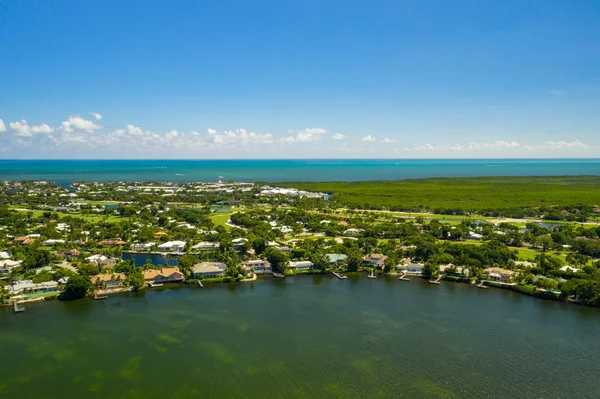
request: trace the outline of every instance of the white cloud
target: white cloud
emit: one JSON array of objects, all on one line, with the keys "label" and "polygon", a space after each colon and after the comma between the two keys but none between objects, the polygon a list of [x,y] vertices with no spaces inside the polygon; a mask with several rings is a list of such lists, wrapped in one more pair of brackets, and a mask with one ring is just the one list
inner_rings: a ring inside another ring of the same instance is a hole
[{"label": "white cloud", "polygon": [[302,142],[306,143],[307,142],[315,142],[321,140],[321,136],[328,133],[327,129],[319,128],[306,128],[306,129],[296,132],[292,130],[289,131],[290,134],[295,134],[295,136],[285,138],[279,140],[285,143]]},{"label": "white cloud", "polygon": [[11,129],[15,132],[15,136],[22,137],[31,137],[35,134],[47,134],[52,133],[54,129],[44,123],[36,125],[29,126],[27,121],[23,119],[23,120],[15,122],[11,122],[10,125]]},{"label": "white cloud", "polygon": [[364,137],[363,136],[362,141],[368,142],[372,142],[376,141],[376,138],[370,135],[368,135]]},{"label": "white cloud", "polygon": [[92,112],[89,113],[97,120],[101,120],[102,119],[102,115],[98,113]]},{"label": "white cloud", "polygon": [[1,133],[6,131],[6,127],[2,119],[0,119],[0,133]]},{"label": "white cloud", "polygon": [[387,137],[384,137],[384,138],[380,140],[384,143],[392,143],[397,141],[395,139],[391,139]]},{"label": "white cloud", "polygon": [[143,134],[143,130],[139,127],[130,124],[128,125],[127,125],[126,129],[119,129],[114,132],[118,135],[123,135],[126,133],[130,135],[136,136],[140,136]]},{"label": "white cloud", "polygon": [[538,144],[524,144],[514,141],[505,141],[500,140],[487,143],[470,143],[463,145],[457,143],[452,145],[433,145],[429,143],[415,146],[412,148],[396,148],[395,151],[440,152],[461,152],[467,154],[491,154],[509,157],[521,154],[546,154],[550,151],[568,151],[587,150],[600,148],[600,146],[595,146],[584,143],[579,140],[569,141],[548,141]]},{"label": "white cloud", "polygon": [[548,141],[541,144],[537,147],[543,148],[552,149],[587,149],[596,148],[598,147],[591,146],[584,143],[579,140],[575,140],[571,142],[559,141]]},{"label": "white cloud", "polygon": [[241,128],[235,130],[225,131],[221,133],[216,132],[211,134],[209,131],[209,135],[207,138],[213,146],[222,147],[244,146],[262,144],[268,144],[273,143],[273,137],[271,133],[261,134],[257,134],[253,132],[247,132],[245,129]]},{"label": "white cloud", "polygon": [[215,129],[209,128],[208,127],[207,132],[212,135],[213,135],[217,133],[217,131]]},{"label": "white cloud", "polygon": [[339,133],[337,133],[332,136],[332,139],[337,140],[342,140],[346,138],[346,135]]},{"label": "white cloud", "polygon": [[65,132],[68,133],[70,133],[74,131],[70,122],[68,121],[64,121],[60,124],[62,125],[60,129]]},{"label": "white cloud", "polygon": [[91,133],[94,129],[95,130],[101,129],[101,126],[98,125],[92,121],[88,120],[85,119],[79,116],[70,116],[68,120],[70,124],[70,126],[80,130],[85,130]]}]

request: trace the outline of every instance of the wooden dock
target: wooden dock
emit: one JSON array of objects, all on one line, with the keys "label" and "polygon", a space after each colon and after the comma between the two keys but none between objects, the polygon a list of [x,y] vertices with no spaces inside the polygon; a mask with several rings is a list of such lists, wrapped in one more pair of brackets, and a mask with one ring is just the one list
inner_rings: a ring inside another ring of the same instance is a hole
[{"label": "wooden dock", "polygon": [[202,288],[204,288],[203,284],[200,280],[197,282],[199,287]]},{"label": "wooden dock", "polygon": [[483,284],[485,283],[482,281],[478,284],[476,284],[476,287],[484,289],[488,289],[489,287]]},{"label": "wooden dock", "polygon": [[284,274],[276,273],[272,273],[273,277],[276,278],[285,278],[285,275]]},{"label": "wooden dock", "polygon": [[407,282],[411,280],[405,276],[407,276],[407,273],[405,272],[397,279],[401,281],[405,281]]},{"label": "wooden dock", "polygon": [[377,276],[374,274],[373,269],[370,274],[367,277],[370,279],[377,279]]},{"label": "wooden dock", "polygon": [[347,276],[343,276],[336,272],[333,272],[334,275],[339,279],[345,279],[349,278]]},{"label": "wooden dock", "polygon": [[106,294],[94,294],[94,300],[103,300],[108,298],[108,295]]},{"label": "wooden dock", "polygon": [[161,283],[154,283],[156,282],[149,281],[148,284],[148,286],[152,288],[157,287],[161,287],[164,285]]},{"label": "wooden dock", "polygon": [[441,280],[443,276],[443,275],[440,274],[435,280],[429,280],[429,283],[434,284],[439,284],[437,285],[441,284]]},{"label": "wooden dock", "polygon": [[14,313],[18,313],[26,311],[25,310],[25,308],[18,305],[17,301],[14,301],[13,304],[13,309]]}]

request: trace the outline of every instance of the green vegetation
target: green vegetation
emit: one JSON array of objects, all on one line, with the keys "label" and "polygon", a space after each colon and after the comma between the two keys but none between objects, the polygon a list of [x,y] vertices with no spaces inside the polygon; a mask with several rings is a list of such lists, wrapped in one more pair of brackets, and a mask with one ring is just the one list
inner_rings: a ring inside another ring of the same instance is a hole
[{"label": "green vegetation", "polygon": [[590,216],[593,207],[600,203],[600,176],[578,176],[576,177],[493,177],[471,178],[440,178],[396,181],[344,182],[330,182],[314,183],[310,182],[284,183],[280,185],[307,190],[328,192],[333,194],[330,199],[343,207],[363,209],[383,209],[414,212],[429,211],[436,213],[455,214],[478,213],[491,216],[525,217],[543,214],[549,219],[557,219],[566,218],[566,214],[561,216],[561,210],[572,210],[574,214],[569,220],[580,220],[581,214]]}]

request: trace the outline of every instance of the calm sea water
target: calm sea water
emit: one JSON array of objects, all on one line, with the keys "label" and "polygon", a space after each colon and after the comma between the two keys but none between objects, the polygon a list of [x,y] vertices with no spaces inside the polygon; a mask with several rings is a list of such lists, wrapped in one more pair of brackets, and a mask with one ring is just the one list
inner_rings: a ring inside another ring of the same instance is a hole
[{"label": "calm sea water", "polygon": [[115,296],[103,301],[54,302],[28,305],[26,313],[14,314],[8,309],[0,312],[0,397],[15,398],[318,398],[599,398],[598,361],[600,357],[600,310],[537,299],[498,289],[483,290],[465,284],[447,283],[438,286],[414,279],[407,284],[394,278],[370,280],[363,276],[343,281],[327,276],[308,276],[282,280],[265,280],[252,283],[171,289]]},{"label": "calm sea water", "polygon": [[166,181],[177,182],[231,180],[242,181],[335,181],[392,180],[432,177],[507,176],[600,175],[600,159],[558,159],[544,160],[536,159],[500,160],[496,159],[458,160],[386,160],[180,160],[70,160],[56,161],[6,160],[0,161],[0,180],[39,180],[44,179],[62,183],[68,183],[76,180],[97,181]]}]

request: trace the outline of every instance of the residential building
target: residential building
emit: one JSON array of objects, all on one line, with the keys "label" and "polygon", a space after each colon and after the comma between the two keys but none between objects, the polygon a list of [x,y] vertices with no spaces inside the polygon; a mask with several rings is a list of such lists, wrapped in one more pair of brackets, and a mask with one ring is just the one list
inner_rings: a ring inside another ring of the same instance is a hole
[{"label": "residential building", "polygon": [[382,254],[376,253],[375,254],[365,255],[362,260],[364,265],[370,266],[378,268],[383,269],[385,265],[385,262],[388,258],[388,256]]},{"label": "residential building", "polygon": [[455,275],[464,277],[468,277],[469,273],[469,269],[465,267],[459,266],[457,266],[451,263],[450,263],[446,265],[440,265],[439,268],[440,273],[443,273],[451,275]]},{"label": "residential building", "polygon": [[272,269],[271,265],[268,261],[259,259],[255,260],[249,260],[245,262],[244,263],[244,267],[247,269],[254,270],[254,273],[259,274],[268,274],[272,273]]},{"label": "residential building", "polygon": [[149,282],[158,283],[180,282],[184,280],[184,275],[180,272],[178,267],[172,267],[168,268],[156,269],[145,270],[143,273],[144,279]]},{"label": "residential building", "polygon": [[218,249],[220,244],[217,242],[200,242],[192,246],[192,250],[197,251],[203,251],[216,250]]},{"label": "residential building", "polygon": [[91,280],[92,284],[96,285],[96,286],[104,288],[116,288],[120,287],[125,283],[126,279],[125,274],[121,273],[114,273],[110,274],[99,274],[92,277]]},{"label": "residential building", "polygon": [[325,256],[330,264],[338,264],[343,262],[347,260],[348,256],[344,254],[333,253],[329,253],[325,255]]},{"label": "residential building", "polygon": [[289,263],[290,270],[291,269],[297,271],[304,271],[312,269],[313,265],[314,265],[313,262],[309,261],[293,261]]},{"label": "residential building", "polygon": [[422,276],[424,271],[424,265],[419,263],[414,263],[411,262],[397,266],[397,270],[398,270],[403,273],[405,273],[412,276]]},{"label": "residential building", "polygon": [[221,277],[225,275],[225,271],[227,268],[227,264],[220,262],[200,262],[202,263],[195,264],[192,269],[194,279],[195,278],[212,278]]},{"label": "residential building", "polygon": [[186,243],[185,241],[169,241],[159,245],[158,248],[159,251],[182,251],[185,249]]},{"label": "residential building", "polygon": [[0,260],[0,274],[10,274],[13,270],[18,268],[22,266],[22,261],[16,261],[8,259],[3,259],[5,260]]},{"label": "residential building", "polygon": [[517,273],[513,271],[497,267],[489,267],[491,268],[486,268],[483,272],[490,280],[500,282],[511,282],[512,279]]},{"label": "residential building", "polygon": [[34,293],[39,294],[59,292],[58,289],[58,283],[55,281],[50,281],[39,283],[35,283],[31,280],[20,280],[6,287],[8,292],[10,296],[25,294],[30,294]]},{"label": "residential building", "polygon": [[575,268],[571,266],[566,265],[568,266],[564,266],[559,269],[561,271],[567,271],[575,273],[579,272],[583,269],[577,268]]}]

